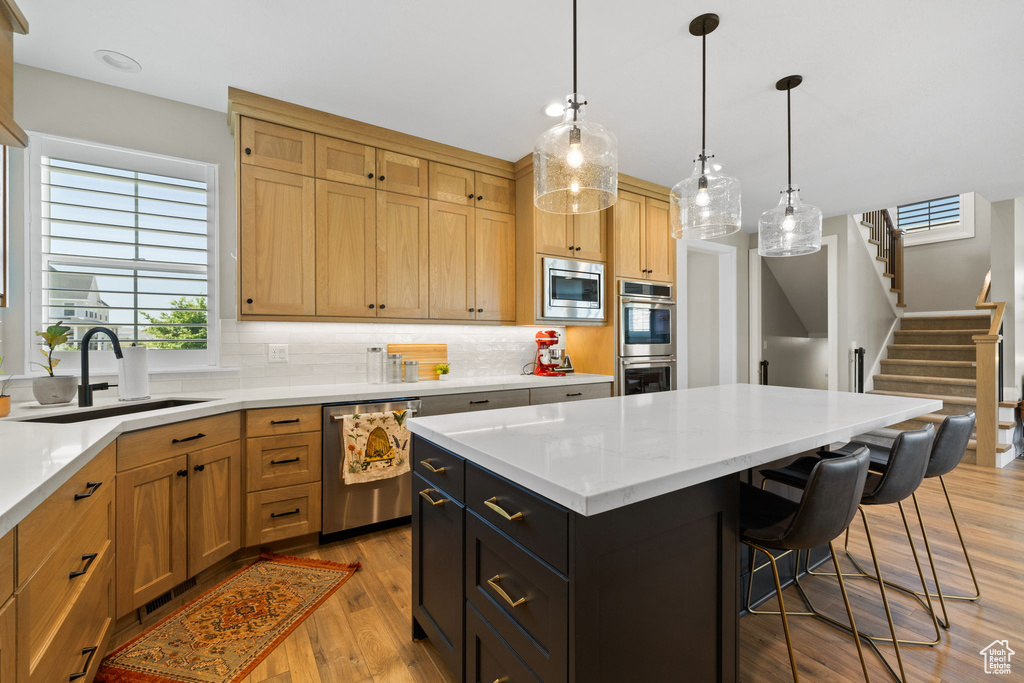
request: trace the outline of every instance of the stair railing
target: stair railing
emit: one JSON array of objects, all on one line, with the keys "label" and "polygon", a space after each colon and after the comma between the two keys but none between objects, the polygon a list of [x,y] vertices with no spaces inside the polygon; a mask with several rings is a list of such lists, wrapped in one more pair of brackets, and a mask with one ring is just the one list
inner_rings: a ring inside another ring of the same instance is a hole
[{"label": "stair railing", "polygon": [[870,239],[877,247],[878,257],[885,262],[885,276],[890,278],[891,288],[897,295],[897,304],[900,308],[905,306],[904,297],[904,231],[895,226],[887,208],[873,211],[865,212],[862,217],[862,221],[869,226],[870,234]]},{"label": "stair railing", "polygon": [[977,392],[976,396],[977,464],[992,467],[996,467],[996,452],[998,429],[998,409],[1002,391],[1001,355],[1000,350],[1002,338],[1001,334],[1005,302],[988,302],[991,288],[991,270],[986,275],[975,305],[976,310],[991,310],[991,321],[987,333],[973,336],[976,349],[976,376]]}]

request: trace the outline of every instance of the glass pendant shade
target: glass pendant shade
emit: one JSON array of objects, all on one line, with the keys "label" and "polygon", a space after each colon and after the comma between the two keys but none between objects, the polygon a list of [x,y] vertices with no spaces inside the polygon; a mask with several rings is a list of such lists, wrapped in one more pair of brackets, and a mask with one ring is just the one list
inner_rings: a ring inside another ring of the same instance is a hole
[{"label": "glass pendant shade", "polygon": [[[709,239],[721,237],[738,232],[741,227],[741,207],[740,182],[735,178],[721,172],[721,166],[698,158],[692,174],[674,186],[670,194],[670,218],[673,237],[680,239]],[[709,159],[712,155],[704,150],[703,155]]]},{"label": "glass pendant shade", "polygon": [[617,142],[614,134],[598,123],[584,120],[584,98],[576,93],[568,97],[569,103],[562,122],[545,131],[536,141],[533,156],[535,206],[546,212],[561,214],[580,214],[597,212],[612,206],[617,198],[618,165],[617,160]]},{"label": "glass pendant shade", "polygon": [[784,190],[777,206],[763,213],[759,221],[759,235],[758,254],[767,257],[781,257],[796,256],[814,253],[820,250],[822,235],[822,211],[818,208],[801,202],[798,190]]}]

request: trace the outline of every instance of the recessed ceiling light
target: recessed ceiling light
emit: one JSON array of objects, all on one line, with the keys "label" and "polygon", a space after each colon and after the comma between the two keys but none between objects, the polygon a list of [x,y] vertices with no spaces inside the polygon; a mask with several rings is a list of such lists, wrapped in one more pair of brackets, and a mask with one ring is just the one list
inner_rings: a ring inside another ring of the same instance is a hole
[{"label": "recessed ceiling light", "polygon": [[543,107],[542,110],[545,115],[551,117],[560,117],[564,115],[565,107],[563,103],[559,102],[554,102]]},{"label": "recessed ceiling light", "polygon": [[139,73],[142,69],[141,65],[135,60],[121,53],[108,50],[98,50],[93,53],[100,62],[117,71],[124,73]]}]

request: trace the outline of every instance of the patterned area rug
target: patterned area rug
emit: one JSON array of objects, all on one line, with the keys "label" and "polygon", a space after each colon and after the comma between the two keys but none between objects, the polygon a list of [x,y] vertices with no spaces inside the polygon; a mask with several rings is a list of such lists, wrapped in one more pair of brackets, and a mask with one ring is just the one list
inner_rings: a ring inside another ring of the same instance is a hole
[{"label": "patterned area rug", "polygon": [[314,610],[355,573],[360,564],[345,565],[323,560],[282,556],[266,552],[255,563],[241,570],[110,654],[103,662],[94,680],[105,683],[236,683],[244,678]]}]

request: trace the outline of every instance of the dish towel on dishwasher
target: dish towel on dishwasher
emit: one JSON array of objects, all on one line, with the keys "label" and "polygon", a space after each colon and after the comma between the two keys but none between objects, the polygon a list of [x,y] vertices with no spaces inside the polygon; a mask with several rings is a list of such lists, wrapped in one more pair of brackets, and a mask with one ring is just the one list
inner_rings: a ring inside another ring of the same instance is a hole
[{"label": "dish towel on dishwasher", "polygon": [[344,416],[340,433],[342,451],[344,455],[342,466],[342,476],[346,484],[357,484],[395,477],[410,471],[409,458],[410,433],[404,424],[409,412],[402,410],[348,415]]}]

